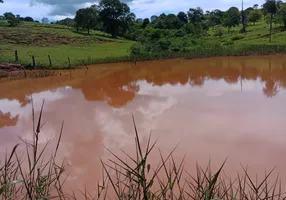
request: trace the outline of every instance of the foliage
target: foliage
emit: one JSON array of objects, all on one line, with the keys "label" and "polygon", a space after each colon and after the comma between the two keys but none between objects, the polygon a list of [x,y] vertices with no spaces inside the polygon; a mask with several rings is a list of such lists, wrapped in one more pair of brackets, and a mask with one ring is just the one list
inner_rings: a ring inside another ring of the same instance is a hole
[{"label": "foliage", "polygon": [[158,17],[157,15],[152,15],[151,18],[151,22],[156,21]]},{"label": "foliage", "polygon": [[8,20],[16,18],[16,17],[13,13],[9,12],[7,12],[2,15],[4,16],[6,20]]},{"label": "foliage", "polygon": [[74,24],[74,19],[68,18],[66,18],[55,22],[55,24],[69,26],[73,26]]},{"label": "foliage", "polygon": [[228,32],[229,32],[231,28],[236,26],[239,25],[240,20],[240,16],[238,8],[234,7],[232,7],[224,13],[222,20],[224,26],[228,27]]},{"label": "foliage", "polygon": [[122,32],[126,31],[128,27],[128,22],[133,18],[131,17],[130,16],[130,9],[127,4],[120,2],[120,0],[101,0],[98,7],[99,9],[99,13],[100,19],[103,23],[103,25],[106,31],[111,34],[113,38],[116,38],[121,28]]},{"label": "foliage", "polygon": [[197,8],[190,8],[188,12],[188,17],[190,22],[194,24],[198,23],[203,21],[204,17],[203,10],[199,7]]},{"label": "foliage", "polygon": [[79,9],[76,13],[75,19],[74,19],[78,27],[80,27],[84,29],[87,29],[89,35],[90,33],[90,29],[93,29],[95,26],[98,19],[98,13],[99,13],[96,6],[92,6],[87,8],[81,9]]},{"label": "foliage", "polygon": [[257,9],[253,9],[255,10],[250,11],[248,15],[248,21],[254,24],[255,26],[255,23],[259,21],[262,17],[262,13],[261,10]]},{"label": "foliage", "polygon": [[283,22],[284,26],[285,29],[286,27],[286,3],[282,3],[284,4],[281,4],[278,10],[277,17]]},{"label": "foliage", "polygon": [[24,18],[24,21],[29,22],[34,22],[34,19],[31,17],[28,16]]},{"label": "foliage", "polygon": [[150,22],[151,21],[147,18],[146,17],[143,21],[142,26],[141,24],[142,28],[145,28]]},{"label": "foliage", "polygon": [[187,22],[188,24],[188,15],[185,13],[181,11],[181,13],[180,11],[177,15],[177,18],[182,21],[182,22],[186,24]]},{"label": "foliage", "polygon": [[230,40],[235,41],[240,40],[244,38],[244,36],[240,35],[236,35],[230,38],[232,39]]},{"label": "foliage", "polygon": [[215,36],[217,36],[221,39],[224,33],[223,32],[223,28],[221,26],[217,26],[219,27],[216,27],[215,32]]},{"label": "foliage", "polygon": [[269,42],[271,42],[272,36],[272,28],[273,20],[274,16],[277,12],[279,4],[280,3],[275,0],[266,0],[264,4],[263,3],[263,7],[266,13],[268,13],[270,16],[270,20],[269,24],[270,22],[269,33]]},{"label": "foliage", "polygon": [[15,27],[19,25],[21,21],[19,20],[21,19],[16,18],[12,18],[8,20],[8,23],[10,27]]},{"label": "foliage", "polygon": [[210,12],[207,16],[207,18],[209,21],[210,26],[213,27],[217,25],[220,25],[222,21],[222,18],[224,14],[224,12],[220,10],[216,9],[216,10]]}]

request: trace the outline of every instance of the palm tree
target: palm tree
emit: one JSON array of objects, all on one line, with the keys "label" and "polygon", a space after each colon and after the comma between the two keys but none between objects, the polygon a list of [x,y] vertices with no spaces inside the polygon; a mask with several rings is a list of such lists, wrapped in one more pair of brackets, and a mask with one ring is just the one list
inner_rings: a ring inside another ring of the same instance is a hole
[{"label": "palm tree", "polygon": [[263,5],[264,10],[269,14],[270,14],[270,31],[269,42],[271,42],[272,34],[272,27],[274,15],[277,13],[279,3],[275,0],[266,0],[266,1]]}]

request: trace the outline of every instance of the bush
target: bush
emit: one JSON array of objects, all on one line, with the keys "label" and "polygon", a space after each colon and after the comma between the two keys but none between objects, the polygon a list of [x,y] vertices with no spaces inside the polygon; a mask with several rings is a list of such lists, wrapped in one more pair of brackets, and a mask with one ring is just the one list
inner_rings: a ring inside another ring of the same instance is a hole
[{"label": "bush", "polygon": [[170,48],[171,44],[171,43],[168,39],[162,38],[164,39],[160,39],[158,42],[158,45],[161,50],[168,50]]},{"label": "bush", "polygon": [[232,37],[231,40],[234,41],[240,40],[244,38],[244,36],[240,35],[236,35]]},{"label": "bush", "polygon": [[21,19],[16,18],[12,18],[8,20],[8,23],[10,27],[15,27],[19,25],[21,21],[19,20]]},{"label": "bush", "polygon": [[230,46],[234,45],[234,44],[233,40],[229,40],[225,42],[222,44],[226,46]]}]

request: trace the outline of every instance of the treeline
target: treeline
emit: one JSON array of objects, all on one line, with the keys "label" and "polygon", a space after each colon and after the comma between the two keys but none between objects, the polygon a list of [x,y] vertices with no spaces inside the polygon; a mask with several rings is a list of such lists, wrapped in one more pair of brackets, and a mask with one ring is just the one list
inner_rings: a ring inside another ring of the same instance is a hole
[{"label": "treeline", "polygon": [[[23,17],[19,15],[16,15],[11,12],[7,12],[2,15],[0,15],[0,20],[7,20],[9,25],[9,26],[14,27],[18,25],[22,22],[34,22],[39,23],[39,21],[35,20],[31,17],[29,16]],[[43,19],[45,19],[44,17]]]},{"label": "treeline", "polygon": [[80,28],[89,31],[93,29],[104,31],[111,34],[114,37],[119,36],[134,40],[139,40],[144,30],[149,28],[165,30],[175,30],[175,35],[180,36],[184,34],[189,34],[202,36],[207,35],[207,30],[210,28],[227,27],[229,31],[234,27],[243,24],[242,29],[245,28],[242,32],[247,32],[247,26],[250,24],[254,24],[263,18],[266,22],[270,23],[282,24],[286,29],[286,4],[281,1],[273,0],[266,0],[264,4],[260,6],[256,4],[252,7],[246,8],[245,10],[234,7],[230,7],[226,12],[218,9],[211,11],[204,11],[200,8],[191,8],[186,12],[181,11],[176,14],[162,14],[158,16],[154,15],[149,18],[136,18],[135,14],[130,12],[128,5],[117,0],[101,0],[98,5],[93,5],[87,8],[83,8],[78,10],[74,19],[68,18],[55,22],[58,24],[77,27],[78,31]]}]

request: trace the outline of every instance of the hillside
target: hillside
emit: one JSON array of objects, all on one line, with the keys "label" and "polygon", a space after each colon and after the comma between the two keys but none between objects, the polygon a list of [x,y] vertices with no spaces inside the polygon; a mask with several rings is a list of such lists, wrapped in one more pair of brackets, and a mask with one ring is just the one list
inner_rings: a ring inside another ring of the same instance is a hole
[{"label": "hillside", "polygon": [[[18,50],[19,63],[27,65],[31,65],[32,61],[32,56],[35,56],[36,65],[45,67],[49,66],[49,62],[48,55],[51,59],[53,68],[64,68],[69,66],[69,58],[72,66],[81,65],[84,63],[95,63],[99,60],[105,61],[118,61],[125,60],[130,54],[130,47],[134,42],[123,39],[112,39],[110,35],[97,31],[91,31],[90,36],[84,31],[76,32],[74,28],[61,25],[49,24],[47,25],[36,23],[25,22],[16,27],[9,27],[5,20],[0,21],[0,62],[15,62],[15,50]],[[232,50],[236,47],[247,47],[250,45],[262,45],[267,47],[269,45],[286,45],[286,31],[280,26],[274,27],[272,39],[272,43],[269,43],[268,35],[269,31],[268,26],[263,20],[254,25],[249,25],[247,34],[239,34],[240,26],[235,27],[228,33],[227,28],[223,28],[222,37],[216,36],[216,28],[209,28],[208,36],[200,37],[192,37],[187,35],[182,37],[174,36],[170,32],[171,36],[165,36],[170,43],[171,47],[174,46],[180,49],[183,44],[185,49],[194,52],[194,49],[200,49],[200,52],[207,48],[212,48],[212,52],[206,52],[202,55],[196,57],[204,57],[204,55],[217,56],[214,52],[218,51],[215,45],[219,45],[227,47],[231,46]],[[166,57],[183,57],[180,55],[171,56],[167,55]],[[140,58],[144,60],[144,57]]]},{"label": "hillside", "polygon": [[68,58],[69,56],[72,66],[83,60],[87,61],[93,59],[100,59],[108,57],[120,57],[128,55],[128,50],[132,43],[130,41],[118,39],[112,39],[109,35],[96,31],[91,31],[90,36],[83,32],[77,33],[74,29],[70,27],[50,24],[46,25],[34,23],[25,22],[16,27],[8,27],[7,22],[3,20],[0,23],[0,62],[15,62],[15,57],[14,53],[17,49],[19,58],[19,62],[25,64],[31,64],[31,56],[35,55],[35,60],[37,65],[49,66],[48,54],[51,58],[53,67],[66,67],[68,64]]}]

